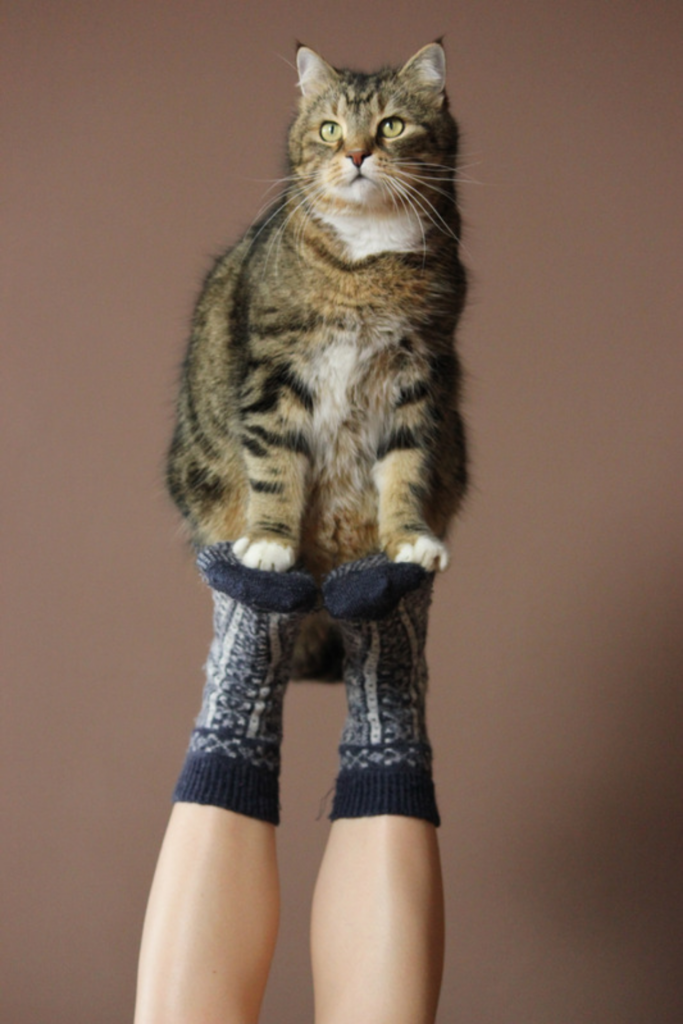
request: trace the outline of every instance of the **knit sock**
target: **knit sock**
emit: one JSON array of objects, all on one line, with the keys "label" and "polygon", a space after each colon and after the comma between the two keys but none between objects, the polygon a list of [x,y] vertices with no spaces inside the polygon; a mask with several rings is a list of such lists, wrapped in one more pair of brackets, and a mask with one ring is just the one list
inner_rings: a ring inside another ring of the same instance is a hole
[{"label": "knit sock", "polygon": [[284,574],[247,568],[237,560],[229,543],[219,543],[200,551],[197,561],[202,577],[212,589],[214,604],[214,636],[208,657],[202,707],[192,733],[186,759],[174,793],[174,800],[217,806],[278,825],[279,821],[279,779],[283,697],[288,681],[294,645],[301,620],[317,603],[317,587],[309,574],[292,570]]},{"label": "knit sock", "polygon": [[421,818],[440,825],[432,776],[432,752],[425,725],[425,697],[427,682],[427,669],[424,648],[434,575],[415,564],[390,562],[385,555],[373,555],[335,569],[323,583],[324,604],[337,620],[343,634],[346,655],[344,675],[349,709],[340,744],[340,766],[331,816],[331,820],[389,814]]}]

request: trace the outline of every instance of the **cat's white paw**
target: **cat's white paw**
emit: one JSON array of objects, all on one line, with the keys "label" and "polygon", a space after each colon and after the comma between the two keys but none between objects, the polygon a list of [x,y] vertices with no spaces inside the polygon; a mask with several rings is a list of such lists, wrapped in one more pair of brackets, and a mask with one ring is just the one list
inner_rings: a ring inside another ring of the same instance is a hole
[{"label": "cat's white paw", "polygon": [[262,540],[253,542],[247,537],[242,537],[233,544],[233,551],[237,558],[247,567],[261,570],[283,572],[291,568],[295,560],[295,552],[293,547],[272,541]]},{"label": "cat's white paw", "polygon": [[394,560],[398,562],[410,562],[420,565],[428,571],[445,570],[449,562],[448,552],[444,544],[436,538],[430,535],[421,535],[415,542],[403,544],[399,549]]}]

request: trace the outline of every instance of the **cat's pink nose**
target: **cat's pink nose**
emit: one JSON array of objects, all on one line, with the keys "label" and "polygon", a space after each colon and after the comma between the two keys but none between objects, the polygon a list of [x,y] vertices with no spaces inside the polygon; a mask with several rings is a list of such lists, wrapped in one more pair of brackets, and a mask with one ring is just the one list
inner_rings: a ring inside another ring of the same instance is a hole
[{"label": "cat's pink nose", "polygon": [[370,154],[360,150],[355,151],[350,151],[347,155],[353,162],[356,167],[360,168],[363,162]]}]

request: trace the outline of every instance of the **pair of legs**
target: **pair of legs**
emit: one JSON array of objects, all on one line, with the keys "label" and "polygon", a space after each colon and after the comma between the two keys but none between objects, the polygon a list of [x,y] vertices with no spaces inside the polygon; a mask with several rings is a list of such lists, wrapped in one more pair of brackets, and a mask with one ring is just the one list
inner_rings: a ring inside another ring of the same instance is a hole
[{"label": "pair of legs", "polygon": [[279,819],[278,784],[282,702],[299,622],[322,599],[344,634],[349,715],[343,732],[330,836],[315,891],[312,926],[312,948],[317,1024],[432,1024],[435,1015],[443,962],[443,901],[436,831],[438,817],[431,776],[431,754],[424,723],[426,621],[432,578],[417,566],[398,566],[378,556],[336,569],[323,585],[322,596],[306,573],[272,574],[243,568],[228,544],[202,551],[198,565],[215,596],[214,639],[209,657],[204,700],[176,792],[176,800],[151,893],[141,952],[136,1024],[256,1024],[275,943],[280,909],[274,828]]},{"label": "pair of legs", "polygon": [[[274,825],[220,808],[178,802],[173,809],[151,892],[141,951],[136,1024],[257,1024],[278,929],[279,896]],[[443,897],[435,826],[425,821],[396,814],[334,821],[316,886],[312,918],[311,943],[317,1024],[432,1024],[435,1018],[443,964]]]}]

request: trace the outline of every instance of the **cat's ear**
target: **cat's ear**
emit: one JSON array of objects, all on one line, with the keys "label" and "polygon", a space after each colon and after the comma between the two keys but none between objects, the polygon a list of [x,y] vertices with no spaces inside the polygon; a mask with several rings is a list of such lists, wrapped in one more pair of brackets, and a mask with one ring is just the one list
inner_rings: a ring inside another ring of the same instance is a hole
[{"label": "cat's ear", "polygon": [[438,96],[442,96],[445,90],[446,80],[446,61],[444,49],[440,42],[434,42],[423,47],[404,65],[400,72],[400,76],[409,78],[420,88],[428,90]]},{"label": "cat's ear", "polygon": [[322,58],[312,49],[300,44],[297,50],[296,59],[299,76],[299,86],[304,97],[309,97],[314,95],[338,80],[337,72]]}]

